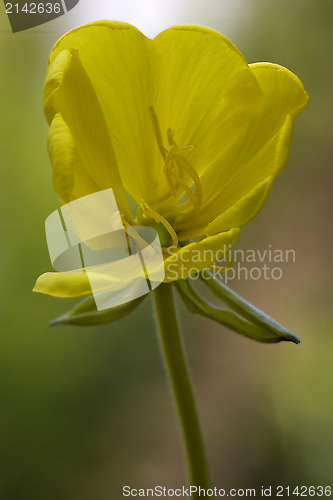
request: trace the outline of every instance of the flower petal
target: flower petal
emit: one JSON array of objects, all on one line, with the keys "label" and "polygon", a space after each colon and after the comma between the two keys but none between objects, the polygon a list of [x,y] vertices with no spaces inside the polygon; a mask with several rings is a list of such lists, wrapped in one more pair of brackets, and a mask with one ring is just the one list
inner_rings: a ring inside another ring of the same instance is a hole
[{"label": "flower petal", "polygon": [[53,186],[62,203],[67,203],[72,199],[74,184],[74,165],[76,158],[76,152],[74,140],[70,130],[59,112],[54,117],[50,125],[48,139],[48,151],[53,172]]},{"label": "flower petal", "polygon": [[[112,188],[119,208],[130,218],[130,211],[120,176],[112,144],[110,140],[105,120],[95,92],[76,51],[66,49],[61,51],[49,66],[44,87],[43,102],[45,113],[50,126],[48,145],[51,161],[56,178],[55,187],[60,198],[64,201],[69,201],[103,189]],[[61,164],[65,158],[64,173],[61,172]],[[69,177],[73,177],[73,182],[68,183]],[[72,188],[69,192],[69,184],[73,184]]]},{"label": "flower petal", "polygon": [[[266,63],[257,63],[250,66],[252,72],[256,78],[263,92],[264,98],[251,121],[233,145],[233,149],[225,150],[215,166],[205,171],[201,178],[204,201],[200,215],[196,221],[197,232],[219,215],[229,209],[257,185],[270,176],[273,180],[282,169],[287,161],[292,131],[292,120],[303,110],[307,103],[308,97],[300,81],[296,76],[286,69],[277,65]],[[190,215],[183,218],[181,229],[184,231],[193,226]],[[246,218],[246,214],[240,213],[237,226],[241,225]],[[243,208],[241,203],[238,208]]]},{"label": "flower petal", "polygon": [[[238,236],[239,232],[238,227],[231,230],[208,237],[199,242],[192,243],[171,254],[164,260],[165,276],[164,281],[168,282],[180,279],[186,278],[204,269],[211,267],[213,263],[220,259],[225,251],[234,243]],[[112,291],[124,290],[127,286],[131,286],[140,273],[136,276],[131,272],[123,279],[113,277],[104,273],[88,269],[89,275],[84,271],[62,272],[49,272],[44,274],[39,277],[33,290],[37,292],[60,297],[74,297],[92,294],[90,283],[94,283],[94,294],[105,290]],[[153,261],[150,262],[149,271],[149,278],[154,281],[155,276],[160,276],[160,265],[157,259],[155,270]]]},{"label": "flower petal", "polygon": [[[234,194],[234,203],[231,202],[229,197],[233,195],[233,184],[229,184],[224,191],[225,198],[224,203],[220,203],[221,208],[225,206],[229,203],[230,207],[225,210],[204,228],[204,234],[213,234],[220,231],[225,231],[234,226],[239,227],[249,222],[252,218],[256,216],[267,198],[275,177],[280,171],[286,163],[288,158],[293,125],[291,117],[287,116],[286,120],[279,133],[274,136],[259,153],[251,159],[247,166],[248,170],[253,169],[256,173],[260,173],[265,168],[267,164],[270,164],[273,175],[266,178],[253,187],[247,182],[243,172],[240,172],[239,177],[234,176],[233,181],[239,187],[238,192]],[[192,238],[202,234],[202,228],[192,228],[179,234],[180,239]]]},{"label": "flower petal", "polygon": [[139,273],[135,276],[129,272],[127,276],[123,279],[118,276],[114,276],[102,270],[87,268],[87,271],[49,272],[42,274],[37,280],[33,291],[59,297],[75,297],[100,293],[106,291],[110,292],[115,291],[120,292],[125,290],[135,282],[136,278],[140,278]]},{"label": "flower petal", "polygon": [[197,172],[203,171],[219,156],[222,145],[232,143],[235,129],[241,129],[252,115],[262,96],[257,82],[240,53],[228,40],[215,31],[196,26],[176,26],[161,33],[153,40],[148,39],[134,27],[121,23],[101,21],[89,24],[71,31],[56,44],[50,56],[51,64],[64,49],[77,54],[101,105],[105,117],[124,185],[133,198],[140,201],[143,197],[148,203],[168,192],[168,187],[163,171],[164,163],[156,142],[149,110],[150,106],[154,106],[161,130],[163,141],[167,146],[167,128],[175,130],[175,139],[181,148],[193,144],[194,150],[192,157]]},{"label": "flower petal", "polygon": [[239,228],[234,228],[229,231],[224,232],[205,238],[199,242],[195,242],[187,245],[172,254],[170,248],[170,256],[166,258],[164,262],[165,270],[165,282],[170,282],[175,280],[188,278],[188,277],[212,266],[216,261],[220,260],[224,252],[234,243],[238,236],[239,232]]},{"label": "flower petal", "polygon": [[258,212],[266,199],[270,189],[273,179],[269,177],[257,185],[247,194],[223,213],[212,221],[205,229],[205,232],[208,236],[222,231],[226,231],[231,227],[243,225],[250,221]]},{"label": "flower petal", "polygon": [[[107,135],[111,139],[122,179],[127,191],[138,201],[159,193],[160,186],[166,184],[162,171],[155,168],[160,155],[154,137],[149,111],[154,99],[151,53],[152,40],[148,39],[138,30],[132,26],[124,23],[101,21],[85,25],[69,32],[60,39],[51,52],[50,59],[51,65],[62,51],[67,50],[77,54],[90,85],[96,95],[95,101],[89,100],[91,126],[95,125],[94,107],[99,103],[107,123]],[[100,139],[97,143],[105,164],[110,164],[110,157],[101,143],[105,140]],[[92,178],[99,178],[104,183],[103,188],[107,188],[105,177],[97,164]],[[71,109],[71,115],[75,114],[78,106],[84,109],[84,103],[75,102]],[[78,87],[82,85],[79,75],[76,76]],[[88,147],[82,149],[82,153],[89,154]],[[80,131],[84,128],[77,122]],[[93,139],[89,147],[92,151]]]},{"label": "flower petal", "polygon": [[92,292],[87,274],[83,272],[76,272],[48,272],[41,275],[37,280],[33,291],[59,297],[75,297],[87,295],[91,295]]},{"label": "flower petal", "polygon": [[154,69],[157,81],[155,109],[160,122],[161,132],[167,144],[166,130],[169,126],[175,133],[174,138],[179,147],[193,146],[193,152],[187,157],[199,175],[220,157],[222,149],[231,147],[236,137],[246,125],[262,98],[262,93],[256,80],[243,57],[235,46],[220,33],[200,26],[183,25],[170,28],[159,34],[154,40],[155,57],[156,61]]}]

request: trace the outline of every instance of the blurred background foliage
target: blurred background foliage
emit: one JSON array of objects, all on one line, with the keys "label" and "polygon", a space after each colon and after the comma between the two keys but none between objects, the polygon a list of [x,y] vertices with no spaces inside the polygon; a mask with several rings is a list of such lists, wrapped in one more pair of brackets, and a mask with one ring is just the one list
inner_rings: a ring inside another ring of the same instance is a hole
[{"label": "blurred background foliage", "polygon": [[41,93],[48,53],[59,36],[72,27],[99,17],[129,21],[153,36],[169,25],[188,22],[208,25],[230,37],[249,62],[267,60],[285,65],[299,76],[310,96],[309,106],[297,121],[288,167],[276,181],[267,202],[258,217],[243,229],[236,248],[265,248],[296,249],[296,263],[284,263],[282,280],[234,280],[230,286],[303,338],[301,345],[260,345],[229,332],[207,320],[190,317],[179,303],[188,356],[208,449],[214,485],[227,488],[256,487],[263,485],[331,484],[333,456],[333,353],[331,289],[332,275],[331,191],[332,187],[332,32],[333,4],[331,0],[234,0],[183,0],[166,2],[144,0],[134,3],[127,0],[107,4],[101,0],[99,13],[92,9],[100,3],[84,0],[70,13],[52,23],[12,35],[1,3],[0,35],[1,287],[1,346],[0,359],[1,437],[0,498],[6,500],[56,500],[121,498],[121,486],[151,487],[157,484],[173,487],[186,483],[179,435],[154,329],[151,297],[131,316],[115,324],[97,328],[48,328],[48,321],[70,308],[75,301],[55,299],[30,292],[38,274],[51,269],[44,234],[44,220],[59,205],[53,192],[46,148],[46,128],[41,106]]}]

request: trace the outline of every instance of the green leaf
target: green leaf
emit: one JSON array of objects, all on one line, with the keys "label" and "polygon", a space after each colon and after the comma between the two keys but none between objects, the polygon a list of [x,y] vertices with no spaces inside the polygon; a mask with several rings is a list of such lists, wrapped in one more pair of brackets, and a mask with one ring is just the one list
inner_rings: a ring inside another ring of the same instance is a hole
[{"label": "green leaf", "polygon": [[284,340],[297,342],[295,338],[290,336],[286,337],[276,333],[271,330],[244,320],[240,318],[231,311],[226,310],[213,306],[200,297],[189,284],[189,280],[179,280],[175,285],[187,308],[190,312],[207,317],[244,336],[257,341],[265,343],[276,343]]},{"label": "green leaf", "polygon": [[234,311],[247,320],[258,326],[270,331],[281,338],[279,339],[281,340],[291,341],[297,344],[300,343],[300,339],[296,335],[285,328],[273,319],[246,301],[216,278],[212,272],[206,269],[205,273],[200,276],[203,283],[207,285],[215,296],[229,306]]},{"label": "green leaf", "polygon": [[101,325],[114,322],[126,316],[134,310],[144,299],[146,295],[140,297],[120,305],[99,311],[96,308],[94,297],[92,296],[82,302],[73,309],[65,314],[57,318],[50,322],[50,326],[66,325],[87,326]]}]

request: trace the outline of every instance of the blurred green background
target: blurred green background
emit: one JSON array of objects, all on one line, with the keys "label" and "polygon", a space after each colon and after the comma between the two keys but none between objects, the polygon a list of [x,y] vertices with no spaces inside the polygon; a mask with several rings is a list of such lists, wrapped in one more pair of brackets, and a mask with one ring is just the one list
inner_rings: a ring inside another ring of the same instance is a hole
[{"label": "blurred green background", "polygon": [[284,263],[282,280],[235,280],[230,286],[302,338],[300,346],[288,344],[262,345],[243,338],[207,320],[190,317],[179,302],[188,357],[207,444],[214,485],[226,488],[247,488],[265,485],[332,485],[333,447],[333,404],[332,269],[331,196],[332,184],[332,32],[333,4],[331,0],[241,0],[149,1],[134,2],[127,0],[99,4],[83,0],[72,12],[50,24],[12,35],[1,3],[0,38],[1,284],[1,350],[0,357],[1,439],[0,499],[69,500],[101,500],[122,498],[122,486],[152,487],[158,484],[175,487],[186,483],[179,433],[159,351],[150,296],[131,316],[113,325],[96,328],[48,328],[48,321],[69,309],[76,300],[60,300],[30,292],[38,275],[50,268],[43,221],[59,205],[53,192],[46,148],[46,128],[41,105],[41,94],[48,53],[60,34],[77,25],[99,17],[130,21],[150,36],[175,23],[205,24],[226,34],[238,47],[249,62],[269,60],[286,66],[299,76],[310,96],[310,105],[297,120],[288,167],[277,180],[260,215],[243,229],[236,248],[296,249],[296,263]]}]

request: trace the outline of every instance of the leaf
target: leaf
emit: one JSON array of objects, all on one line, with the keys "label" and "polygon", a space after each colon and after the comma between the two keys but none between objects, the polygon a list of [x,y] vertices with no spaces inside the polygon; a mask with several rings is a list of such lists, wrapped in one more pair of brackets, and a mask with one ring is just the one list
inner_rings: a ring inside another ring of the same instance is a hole
[{"label": "leaf", "polygon": [[271,330],[243,320],[231,311],[225,310],[214,306],[205,301],[197,294],[186,280],[179,280],[175,285],[187,308],[190,312],[207,317],[244,336],[257,341],[265,343],[276,343],[285,340],[297,343],[296,338],[298,337],[288,336],[284,336],[276,333]]},{"label": "leaf", "polygon": [[242,298],[236,293],[230,289],[216,278],[211,271],[206,270],[204,274],[200,276],[203,283],[205,283],[216,297],[221,300],[242,317],[256,325],[270,331],[281,338],[279,339],[295,342],[296,344],[300,343],[300,339],[296,335],[285,328],[273,319],[252,305]]}]

